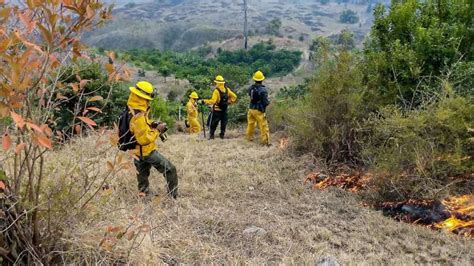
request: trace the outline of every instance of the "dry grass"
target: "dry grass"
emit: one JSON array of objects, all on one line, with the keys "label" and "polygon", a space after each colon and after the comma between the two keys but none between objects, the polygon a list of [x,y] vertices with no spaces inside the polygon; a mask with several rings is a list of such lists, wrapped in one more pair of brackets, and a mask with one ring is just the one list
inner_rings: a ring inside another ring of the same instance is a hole
[{"label": "dry grass", "polygon": [[[131,217],[136,217],[135,225],[148,224],[153,230],[137,237],[134,249],[129,249],[133,242],[123,239],[112,246],[113,253],[127,255],[133,264],[154,264],[158,262],[201,263],[231,263],[243,262],[252,264],[270,262],[290,264],[313,263],[321,256],[330,255],[336,257],[343,264],[406,264],[425,263],[470,265],[474,262],[474,242],[446,233],[435,232],[425,228],[397,222],[384,217],[379,213],[363,207],[352,195],[338,190],[323,191],[313,191],[302,185],[303,175],[313,166],[309,157],[292,158],[276,146],[264,148],[255,143],[247,143],[234,131],[227,140],[201,141],[187,135],[173,135],[167,143],[161,144],[159,150],[177,166],[180,178],[181,198],[175,203],[164,197],[164,178],[153,169],[151,176],[152,188],[160,194],[153,202],[145,204],[136,197],[136,183],[134,169],[124,170],[110,183],[113,189],[106,193],[102,193],[92,204],[91,211],[95,212],[91,220],[73,226],[69,235],[77,246],[88,246],[90,251],[99,250],[98,246],[108,226],[126,226],[132,223]],[[246,237],[241,232],[252,224],[265,229],[268,233],[262,236]],[[86,141],[78,144],[83,148],[87,148]]]}]

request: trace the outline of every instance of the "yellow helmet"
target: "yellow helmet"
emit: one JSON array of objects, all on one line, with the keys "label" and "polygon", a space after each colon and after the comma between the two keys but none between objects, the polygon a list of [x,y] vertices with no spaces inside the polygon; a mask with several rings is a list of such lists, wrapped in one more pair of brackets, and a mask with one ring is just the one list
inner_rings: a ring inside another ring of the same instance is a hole
[{"label": "yellow helmet", "polygon": [[146,81],[140,81],[136,83],[135,87],[129,87],[130,91],[136,95],[140,97],[148,100],[152,100],[155,96],[155,94],[154,89],[152,84]]},{"label": "yellow helmet", "polygon": [[214,82],[219,84],[223,84],[225,83],[225,79],[220,75],[217,75],[214,81]]},{"label": "yellow helmet", "polygon": [[193,99],[198,99],[199,97],[197,93],[198,92],[193,91],[190,95],[189,97]]},{"label": "yellow helmet", "polygon": [[265,80],[265,77],[263,73],[264,72],[258,71],[253,75],[253,80],[256,81],[261,81]]}]

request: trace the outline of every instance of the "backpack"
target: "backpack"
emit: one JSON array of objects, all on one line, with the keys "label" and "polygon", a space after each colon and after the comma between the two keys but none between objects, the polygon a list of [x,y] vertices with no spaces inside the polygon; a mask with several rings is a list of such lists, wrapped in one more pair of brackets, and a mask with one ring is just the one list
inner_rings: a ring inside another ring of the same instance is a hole
[{"label": "backpack", "polygon": [[250,96],[250,99],[252,104],[257,104],[261,102],[262,101],[260,91],[260,86],[258,86],[252,85],[249,92]]},{"label": "backpack", "polygon": [[220,91],[222,90],[217,89],[220,95],[220,100],[218,104],[216,105],[224,112],[226,112],[228,108],[229,102],[228,104],[229,97],[228,93],[228,89],[226,86],[225,91],[225,92]]},{"label": "backpack", "polygon": [[131,112],[129,110],[127,106],[126,108],[121,114],[119,118],[118,127],[119,133],[118,131],[119,139],[118,144],[118,148],[123,151],[126,151],[131,149],[135,149],[137,142],[134,135],[133,134],[130,129],[130,123],[131,119],[133,116]]}]

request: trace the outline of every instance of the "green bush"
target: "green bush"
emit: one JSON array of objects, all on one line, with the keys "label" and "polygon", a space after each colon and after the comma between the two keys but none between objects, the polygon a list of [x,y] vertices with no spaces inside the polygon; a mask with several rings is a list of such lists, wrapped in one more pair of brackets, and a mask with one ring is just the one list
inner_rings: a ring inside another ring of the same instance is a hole
[{"label": "green bush", "polygon": [[285,131],[289,130],[292,124],[293,118],[298,117],[296,114],[296,110],[295,106],[301,105],[301,100],[295,100],[291,101],[287,99],[279,100],[278,98],[277,100],[273,100],[267,109],[267,118],[271,132]]},{"label": "green bush", "polygon": [[[438,77],[444,75],[456,66],[460,66],[465,62],[471,62],[474,58],[474,39],[472,18],[474,14],[474,2],[467,0],[436,1],[432,0],[419,1],[394,1],[389,11],[381,4],[376,7],[374,13],[374,25],[364,49],[365,59],[365,77],[367,85],[373,93],[371,97],[377,97],[382,104],[391,104],[396,103],[401,106],[421,104],[425,93],[431,93],[433,89],[437,87]],[[470,89],[473,87],[464,87]]]},{"label": "green bush", "polygon": [[60,89],[59,88],[58,93],[68,99],[61,102],[57,107],[54,114],[55,120],[51,126],[56,130],[67,132],[71,130],[74,116],[83,115],[87,99],[93,96],[101,96],[104,100],[91,102],[87,103],[87,107],[93,107],[101,109],[101,113],[94,113],[93,118],[96,123],[103,126],[109,126],[118,120],[119,115],[125,108],[128,97],[128,89],[125,83],[117,82],[111,84],[107,82],[108,78],[108,74],[99,63],[79,62],[64,67],[60,69],[61,73],[60,80],[63,83],[79,82],[78,77],[84,80],[88,80],[81,92],[89,97],[78,97],[79,94],[73,92],[73,89],[69,87]]},{"label": "green bush", "polygon": [[158,121],[167,123],[168,127],[169,128],[173,128],[174,125],[176,120],[176,110],[174,110],[178,107],[178,103],[173,104],[168,102],[164,100],[159,97],[156,97],[151,103],[150,105],[151,109],[151,114],[150,112],[151,119],[157,120]]},{"label": "green bush", "polygon": [[357,13],[351,10],[344,10],[340,16],[339,20],[341,23],[354,24],[358,22],[359,21],[359,17],[358,17]]},{"label": "green bush", "polygon": [[336,57],[321,65],[316,76],[309,84],[309,94],[296,108],[297,116],[291,119],[291,128],[296,146],[299,150],[310,151],[331,163],[336,162],[345,162],[354,163],[359,161],[359,144],[357,140],[357,131],[359,127],[359,123],[365,115],[364,110],[362,83],[362,72],[358,66],[358,58],[348,52],[343,51]]},{"label": "green bush", "polygon": [[[443,96],[414,110],[407,110],[394,106],[388,106],[382,109],[379,114],[373,114],[367,121],[365,125],[367,131],[365,135],[363,152],[366,163],[376,175],[373,182],[370,194],[375,199],[403,200],[413,198],[441,198],[452,191],[469,194],[474,190],[472,183],[468,186],[468,180],[474,171],[474,162],[472,156],[474,152],[474,145],[472,128],[474,124],[474,102],[468,98],[452,94]],[[463,183],[461,177],[465,178]]]}]

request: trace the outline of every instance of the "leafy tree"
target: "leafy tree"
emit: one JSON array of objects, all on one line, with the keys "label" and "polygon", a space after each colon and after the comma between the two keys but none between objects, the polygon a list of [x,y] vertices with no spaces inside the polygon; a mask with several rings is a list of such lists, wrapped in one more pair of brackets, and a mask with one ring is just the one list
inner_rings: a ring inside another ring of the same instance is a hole
[{"label": "leafy tree", "polygon": [[342,23],[350,24],[354,24],[358,22],[359,21],[359,17],[358,17],[357,13],[351,10],[344,10],[341,14],[339,20]]},{"label": "leafy tree", "polygon": [[[467,0],[456,0],[442,1],[428,0],[426,1],[394,1],[389,13],[383,5],[376,6],[374,14],[375,18],[370,37],[364,51],[365,55],[366,79],[371,93],[369,97],[377,97],[386,104],[396,102],[405,106],[416,106],[421,102],[425,94],[438,86],[432,86],[438,82],[437,77],[454,69],[460,71],[463,67],[456,67],[472,62],[474,55],[474,38],[472,17],[474,17],[474,2]],[[472,74],[470,77],[455,83],[455,90],[460,90],[472,81]]]},{"label": "leafy tree", "polygon": [[274,18],[267,24],[266,29],[266,33],[272,35],[278,35],[280,31],[282,24],[281,20],[278,18]]},{"label": "leafy tree", "polygon": [[54,122],[50,125],[53,129],[62,131],[65,135],[71,135],[75,133],[79,133],[79,129],[75,128],[74,117],[76,114],[87,115],[94,120],[96,124],[105,126],[111,125],[116,121],[126,105],[128,95],[128,91],[124,84],[119,82],[108,82],[108,74],[101,64],[89,62],[81,61],[76,64],[73,64],[60,69],[59,82],[66,84],[75,84],[80,83],[79,77],[83,80],[87,80],[81,89],[81,93],[87,95],[94,95],[94,98],[78,97],[82,94],[75,93],[75,86],[69,86],[58,90],[58,96],[62,99],[57,105],[54,112]]},{"label": "leafy tree", "polygon": [[355,43],[354,36],[352,32],[346,29],[345,29],[341,31],[341,32],[337,37],[336,44],[341,46],[346,50],[355,48]]}]

